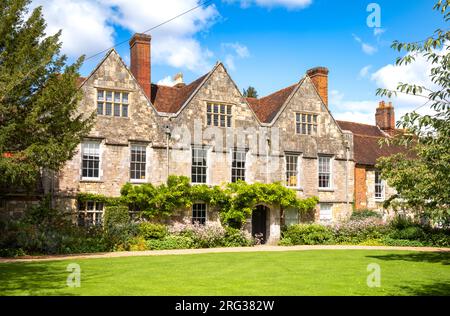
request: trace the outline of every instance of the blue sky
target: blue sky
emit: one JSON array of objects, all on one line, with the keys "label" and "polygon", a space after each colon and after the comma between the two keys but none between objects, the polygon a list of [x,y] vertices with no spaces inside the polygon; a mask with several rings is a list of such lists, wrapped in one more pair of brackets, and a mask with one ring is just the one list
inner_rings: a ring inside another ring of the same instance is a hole
[{"label": "blue sky", "polygon": [[[429,85],[426,74],[429,69],[423,61],[414,66],[403,68],[389,66],[400,55],[389,47],[393,40],[414,41],[425,39],[438,27],[447,28],[439,14],[432,10],[434,1],[426,0],[421,1],[383,0],[375,1],[381,8],[379,35],[374,35],[374,29],[367,25],[367,6],[374,1],[356,0],[215,0],[212,5],[198,9],[154,31],[152,45],[152,81],[170,83],[170,76],[182,71],[186,82],[190,82],[210,69],[218,59],[224,63],[232,77],[241,89],[250,85],[254,86],[262,97],[299,80],[310,67],[325,66],[329,68],[330,109],[337,118],[372,123],[376,104],[380,99],[374,95],[377,87],[393,88],[398,81],[408,80]],[[63,30],[63,49],[72,59],[81,54],[91,55],[129,38],[135,32],[141,32],[200,3],[198,0],[77,0],[35,0],[32,5],[42,4],[49,24],[48,31]],[[398,116],[420,105],[424,101],[407,98],[394,99]],[[86,62],[82,69],[82,74],[87,75],[103,57],[99,56]],[[125,61],[129,63],[129,48],[127,43],[115,48]]]}]

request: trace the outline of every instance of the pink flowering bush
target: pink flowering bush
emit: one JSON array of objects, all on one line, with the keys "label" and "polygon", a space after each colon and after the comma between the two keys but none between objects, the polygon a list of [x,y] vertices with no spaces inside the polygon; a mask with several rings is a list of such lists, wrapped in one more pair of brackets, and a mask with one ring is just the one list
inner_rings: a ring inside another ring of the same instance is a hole
[{"label": "pink flowering bush", "polygon": [[358,220],[352,220],[345,222],[341,223],[337,223],[331,226],[334,236],[334,242],[341,244],[356,244],[361,243],[367,240],[373,240],[382,239],[389,231],[389,226],[383,222],[380,218],[374,217],[368,217]]}]

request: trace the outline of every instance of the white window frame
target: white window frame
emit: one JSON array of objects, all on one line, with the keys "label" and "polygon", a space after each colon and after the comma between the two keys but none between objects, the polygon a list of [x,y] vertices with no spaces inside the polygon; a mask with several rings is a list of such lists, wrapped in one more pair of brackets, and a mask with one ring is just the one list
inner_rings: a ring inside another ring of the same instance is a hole
[{"label": "white window frame", "polygon": [[[318,190],[324,190],[326,191],[333,190],[333,182],[334,184],[333,177],[333,171],[334,157],[332,156],[323,155],[319,155],[317,161],[317,170],[318,180],[317,184],[318,186]],[[320,174],[325,172],[320,172],[320,159],[322,158],[328,158],[330,162],[329,165],[329,178],[328,187],[321,187],[320,184]]]},{"label": "white window frame", "polygon": [[[78,202],[77,219],[77,225],[81,226],[80,225],[80,221],[79,217],[81,213],[84,215],[84,227],[102,225],[103,221],[105,206],[103,202],[89,201],[82,201],[84,202]],[[88,214],[92,214],[92,222],[87,225],[86,224],[86,219]],[[91,209],[88,208],[89,203],[93,203],[93,208]],[[84,208],[81,208],[81,207],[80,203],[84,203]],[[98,205],[102,205],[101,209],[100,211]],[[98,221],[99,216],[100,217],[100,221]]]},{"label": "white window frame", "polygon": [[[318,136],[319,132],[319,115],[316,113],[299,112],[295,112],[295,131],[297,135],[301,135]],[[304,115],[306,117],[306,121],[304,123],[302,119]],[[303,125],[305,125],[306,126],[305,133],[303,133]],[[308,122],[308,117],[310,116],[311,118],[311,122]]]},{"label": "white window frame", "polygon": [[[102,173],[102,142],[100,141],[90,140],[86,140],[81,143],[80,155],[81,153],[81,163],[80,174],[81,180],[86,181],[97,181],[101,179]],[[84,146],[87,144],[94,144],[98,145],[98,153],[99,157],[98,170],[98,177],[87,177],[83,176],[83,164],[84,158],[83,160],[84,152]]]},{"label": "white window frame", "polygon": [[[381,171],[375,170],[374,175],[374,193],[375,201],[379,201],[377,202],[384,201],[385,199],[385,191],[386,187],[385,182],[381,177],[380,172]],[[381,187],[381,196],[377,197],[377,188],[378,186]],[[378,182],[377,184],[377,174],[379,175],[378,177],[380,180],[379,184]]]},{"label": "white window frame", "polygon": [[[284,173],[285,179],[285,186],[289,188],[300,189],[301,187],[301,163],[302,155],[300,154],[295,153],[291,153],[287,152],[289,153],[285,153],[285,175]],[[289,185],[287,177],[288,169],[288,157],[297,157],[297,166],[296,170],[297,174],[296,176],[297,178],[296,185],[294,186]]]},{"label": "white window frame", "polygon": [[[231,149],[230,150],[230,182],[233,183],[233,159],[234,152],[240,152],[244,154],[244,166],[245,166],[243,170],[244,170],[244,177],[243,181],[247,181],[247,156],[248,152],[247,149],[239,148],[233,148]],[[237,169],[242,170],[242,168],[234,168]]]},{"label": "white window frame", "polygon": [[[220,102],[206,101],[206,110],[205,125],[209,127],[232,128],[233,126],[233,114],[234,116],[233,110],[234,106],[228,103]],[[216,114],[218,118],[217,125],[214,124],[215,120],[213,119]],[[223,116],[226,122],[223,127],[221,124]],[[213,110],[216,105],[219,108],[217,113]],[[221,107],[225,107],[225,113],[221,113]],[[209,121],[208,123],[208,119],[210,119]],[[228,121],[230,122],[228,125]],[[230,111],[227,110],[230,109]]]},{"label": "white window frame", "polygon": [[204,205],[205,207],[205,214],[204,218],[205,222],[203,223],[199,222],[200,225],[205,225],[208,221],[208,204],[203,202],[195,202],[197,203],[193,203],[191,209],[191,223],[195,224],[194,218],[201,219],[204,217],[194,217],[194,205]]},{"label": "white window frame", "polygon": [[[333,203],[319,203],[319,218],[320,222],[332,222],[333,220]],[[325,215],[323,212],[323,211],[327,211],[326,216]],[[327,206],[327,209],[325,209],[325,206]],[[328,208],[329,206],[329,210]]]},{"label": "white window frame", "polygon": [[[113,90],[105,88],[97,88],[96,101],[97,108],[96,112],[98,116],[103,116],[121,118],[128,118],[130,113],[130,91],[125,91]],[[111,114],[109,115],[106,114],[106,103],[111,103]],[[111,93],[112,98],[111,102],[107,102],[106,98],[107,93]],[[119,114],[117,117],[115,114],[115,107],[117,104],[119,107]],[[115,102],[116,93],[120,95],[119,102]],[[124,102],[123,95],[128,94],[127,102]],[[102,114],[99,113],[99,104],[102,103]],[[126,115],[125,117],[123,109],[125,105],[127,109]],[[103,99],[99,99],[99,95],[101,91],[103,94]]]},{"label": "white window frame", "polygon": [[[149,154],[148,150],[148,146],[144,144],[135,143],[131,143],[130,146],[129,154],[130,159],[129,170],[130,182],[135,183],[143,183],[147,182],[148,176],[148,165],[149,157],[148,159]],[[131,169],[133,161],[132,160],[132,153],[133,147],[142,147],[144,148],[145,158],[145,167],[144,169],[145,175],[144,179],[135,179],[131,177]]]},{"label": "white window frame", "polygon": [[[191,146],[191,167],[190,178],[191,182],[193,185],[202,184],[209,184],[209,180],[210,160],[210,148],[204,147],[206,146],[197,145],[195,146]],[[201,149],[205,151],[206,153],[206,169],[205,174],[206,172],[206,178],[205,182],[193,182],[193,176],[192,169],[194,165],[193,164],[193,158],[194,149]]]}]

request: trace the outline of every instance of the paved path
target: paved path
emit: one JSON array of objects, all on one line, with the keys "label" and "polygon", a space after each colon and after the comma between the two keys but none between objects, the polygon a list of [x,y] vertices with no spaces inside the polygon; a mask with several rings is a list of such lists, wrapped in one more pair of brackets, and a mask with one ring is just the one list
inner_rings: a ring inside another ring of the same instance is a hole
[{"label": "paved path", "polygon": [[101,258],[114,258],[123,257],[146,256],[177,255],[216,253],[252,252],[266,252],[289,251],[322,250],[402,250],[407,251],[430,252],[450,252],[450,248],[418,247],[400,247],[378,246],[357,246],[335,245],[325,246],[327,245],[311,246],[304,245],[302,246],[264,246],[246,247],[224,248],[190,249],[176,250],[142,251],[114,252],[104,253],[69,255],[46,256],[13,258],[0,258],[0,263],[17,262],[27,262],[48,261],[76,259]]}]

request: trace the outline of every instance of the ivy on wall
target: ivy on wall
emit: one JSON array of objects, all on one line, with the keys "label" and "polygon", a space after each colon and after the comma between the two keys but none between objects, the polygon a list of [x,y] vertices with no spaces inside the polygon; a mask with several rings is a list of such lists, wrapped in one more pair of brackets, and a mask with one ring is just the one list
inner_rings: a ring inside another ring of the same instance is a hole
[{"label": "ivy on wall", "polygon": [[262,203],[280,208],[281,213],[285,209],[291,207],[299,210],[299,212],[305,213],[313,209],[318,202],[318,197],[313,197],[302,199],[298,198],[295,191],[286,187],[278,182],[269,184],[257,183],[250,184],[240,181],[222,186],[191,185],[188,177],[180,176],[170,176],[166,183],[156,186],[150,183],[135,185],[128,183],[121,188],[121,197],[115,198],[81,192],[78,196],[78,201],[93,201],[102,202],[108,205],[127,205],[132,211],[140,211],[146,218],[155,218],[168,217],[174,214],[177,209],[189,207],[195,202],[203,202],[208,204],[219,211],[222,223],[235,227],[241,227],[250,216],[255,205]]}]

